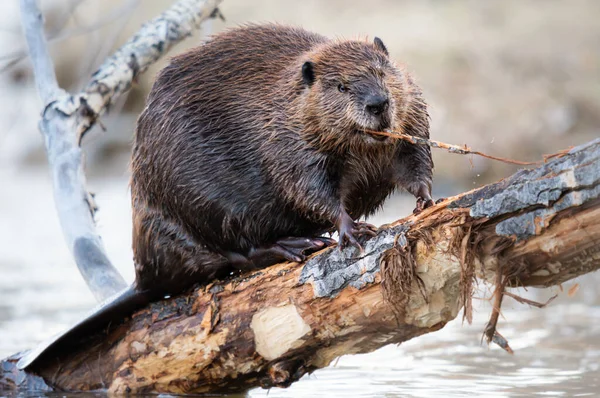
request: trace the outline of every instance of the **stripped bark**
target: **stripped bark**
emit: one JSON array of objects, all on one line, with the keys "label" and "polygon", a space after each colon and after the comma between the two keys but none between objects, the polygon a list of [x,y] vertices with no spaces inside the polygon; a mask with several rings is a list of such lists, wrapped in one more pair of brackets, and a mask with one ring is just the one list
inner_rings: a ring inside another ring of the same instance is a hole
[{"label": "stripped bark", "polygon": [[90,82],[82,92],[72,95],[59,88],[43,31],[43,20],[36,0],[21,0],[22,22],[34,70],[38,91],[44,105],[42,116],[39,127],[44,136],[47,153],[51,169],[54,189],[54,197],[65,240],[74,257],[78,267],[88,286],[99,302],[126,288],[126,283],[108,259],[100,237],[97,233],[94,220],[95,204],[87,189],[80,146],[82,137],[117,98],[128,90],[136,77],[169,50],[172,46],[190,35],[204,21],[214,15],[221,0],[179,0],[169,9],[147,24],[131,39],[112,56],[94,73]]},{"label": "stripped bark", "polygon": [[468,317],[474,275],[500,286],[552,286],[600,268],[600,139],[572,150],[536,169],[521,171],[507,179],[449,199],[419,214],[381,227],[376,237],[364,242],[364,255],[351,247],[343,250],[329,248],[313,256],[304,264],[284,263],[228,281],[218,282],[150,305],[80,343],[77,349],[22,372],[14,367],[19,355],[4,361],[0,384],[23,389],[38,387],[65,390],[107,390],[114,393],[208,393],[242,391],[255,386],[287,386],[304,374],[325,366],[340,355],[369,352],[388,344],[401,342],[439,329],[455,317],[463,306]]}]

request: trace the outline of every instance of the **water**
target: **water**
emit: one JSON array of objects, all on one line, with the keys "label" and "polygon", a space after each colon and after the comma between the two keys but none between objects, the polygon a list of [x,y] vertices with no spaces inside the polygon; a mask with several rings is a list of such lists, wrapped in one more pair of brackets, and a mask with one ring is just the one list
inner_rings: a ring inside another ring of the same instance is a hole
[{"label": "water", "polygon": [[[342,357],[338,364],[306,377],[290,390],[271,390],[268,397],[299,396],[338,396],[348,395],[366,397],[393,396],[428,397],[439,396],[529,396],[533,395],[574,396],[581,394],[595,395],[599,390],[600,328],[594,325],[600,318],[600,311],[584,305],[569,304],[555,306],[545,311],[504,312],[509,321],[500,323],[501,332],[508,338],[516,354],[511,356],[495,348],[489,349],[479,344],[485,315],[479,316],[472,326],[461,326],[459,322],[454,322],[441,331],[417,338],[398,346],[388,346],[370,354]],[[266,392],[256,391],[251,396],[266,396]]]},{"label": "water", "polygon": [[[371,397],[537,396],[596,396],[600,390],[600,302],[596,290],[600,278],[596,275],[589,275],[565,284],[563,294],[556,287],[550,292],[532,290],[518,293],[543,301],[553,292],[561,294],[549,307],[541,310],[518,304],[506,298],[499,330],[509,341],[516,354],[511,356],[498,348],[481,345],[481,334],[490,311],[487,301],[476,300],[473,325],[462,325],[460,320],[452,322],[440,331],[411,340],[399,346],[388,346],[369,354],[342,357],[327,368],[308,375],[288,389],[252,390],[249,397],[327,397],[338,396]],[[35,345],[39,341],[68,327],[96,303],[79,275],[63,240],[54,207],[49,178],[45,170],[9,170],[0,171],[0,358]],[[126,175],[92,180],[90,185],[101,208],[97,216],[99,230],[104,239],[109,256],[128,281],[134,279],[131,263],[130,211]],[[390,221],[408,213],[413,203],[411,198],[399,197],[392,199],[383,213],[371,221],[377,224]],[[565,293],[575,283],[580,283],[580,289],[572,298]],[[490,294],[483,288],[477,295],[483,297]]]}]

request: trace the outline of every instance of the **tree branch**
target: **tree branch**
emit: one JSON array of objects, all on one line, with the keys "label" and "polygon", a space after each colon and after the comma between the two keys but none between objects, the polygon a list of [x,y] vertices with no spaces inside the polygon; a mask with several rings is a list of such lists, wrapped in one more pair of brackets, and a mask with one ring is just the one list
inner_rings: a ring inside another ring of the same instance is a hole
[{"label": "tree branch", "polygon": [[63,93],[60,89],[58,85],[55,73],[54,65],[48,51],[48,48],[43,28],[43,18],[36,0],[22,0],[20,4],[21,8],[22,24],[30,55],[36,79],[37,90],[44,104],[47,104]]},{"label": "tree branch", "polygon": [[79,115],[77,134],[81,137],[93,125],[97,117],[104,113],[116,99],[130,88],[137,75],[143,72],[170,50],[173,46],[189,36],[200,27],[202,23],[218,14],[218,6],[223,0],[180,0],[156,18],[147,23],[125,44],[113,55],[107,59],[93,75],[91,80],[84,90],[79,94],[78,100],[87,106],[92,114]]},{"label": "tree branch", "polygon": [[22,22],[35,74],[37,89],[45,106],[39,126],[44,137],[53,180],[55,201],[64,236],[82,275],[97,300],[103,300],[117,293],[126,287],[126,283],[107,257],[101,239],[96,230],[94,219],[95,204],[87,189],[80,146],[82,135],[94,125],[100,115],[107,110],[111,103],[130,88],[133,80],[163,55],[175,44],[191,34],[204,21],[212,16],[221,0],[180,0],[169,9],[147,24],[131,39],[99,68],[83,92],[73,95],[64,92],[58,86],[43,30],[42,16],[35,0],[21,0]]},{"label": "tree branch", "polygon": [[287,386],[304,374],[325,366],[341,355],[367,352],[437,330],[456,317],[461,307],[469,319],[473,281],[475,276],[496,285],[495,297],[502,298],[504,286],[552,286],[600,268],[600,139],[561,155],[537,169],[523,170],[504,180],[449,199],[419,214],[381,227],[376,237],[363,243],[365,254],[361,255],[352,247],[340,252],[337,248],[328,248],[313,256],[305,264],[289,263],[279,264],[230,281],[218,282],[151,305],[76,344],[76,348],[22,372],[16,369],[17,355],[3,362],[0,384],[13,389],[106,390],[116,393],[209,393],[242,391],[257,386]]}]

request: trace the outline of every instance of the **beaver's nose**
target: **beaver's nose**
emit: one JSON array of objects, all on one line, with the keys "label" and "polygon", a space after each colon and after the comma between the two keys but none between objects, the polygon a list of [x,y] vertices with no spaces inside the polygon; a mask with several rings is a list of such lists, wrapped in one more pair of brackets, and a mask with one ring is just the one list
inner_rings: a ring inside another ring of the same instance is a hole
[{"label": "beaver's nose", "polygon": [[365,104],[367,112],[368,112],[374,115],[379,115],[387,110],[389,105],[389,101],[387,97],[382,95],[377,94],[375,95],[369,95],[366,99]]}]

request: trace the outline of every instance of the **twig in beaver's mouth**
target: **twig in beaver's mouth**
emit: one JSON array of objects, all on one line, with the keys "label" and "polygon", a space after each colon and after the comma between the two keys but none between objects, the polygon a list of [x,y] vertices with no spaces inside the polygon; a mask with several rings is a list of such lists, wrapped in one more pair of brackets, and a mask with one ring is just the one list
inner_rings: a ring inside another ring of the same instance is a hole
[{"label": "twig in beaver's mouth", "polygon": [[417,145],[426,145],[435,148],[445,149],[449,152],[463,155],[472,154],[499,161],[506,163],[520,165],[541,165],[544,161],[530,162],[521,161],[494,156],[470,149],[467,145],[461,146],[441,142],[411,135],[399,132],[389,132],[381,131],[365,130],[366,133],[374,135],[385,136],[398,139],[401,139]]}]

